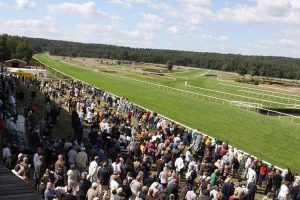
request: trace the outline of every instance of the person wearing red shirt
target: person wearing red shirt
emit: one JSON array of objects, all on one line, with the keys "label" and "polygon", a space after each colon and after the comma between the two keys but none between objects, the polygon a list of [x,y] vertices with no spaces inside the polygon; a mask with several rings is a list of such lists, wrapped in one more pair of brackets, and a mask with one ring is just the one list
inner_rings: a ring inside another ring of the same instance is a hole
[{"label": "person wearing red shirt", "polygon": [[262,164],[262,166],[260,168],[260,173],[258,183],[258,184],[261,188],[262,183],[264,180],[266,176],[267,172],[267,168],[266,164]]}]

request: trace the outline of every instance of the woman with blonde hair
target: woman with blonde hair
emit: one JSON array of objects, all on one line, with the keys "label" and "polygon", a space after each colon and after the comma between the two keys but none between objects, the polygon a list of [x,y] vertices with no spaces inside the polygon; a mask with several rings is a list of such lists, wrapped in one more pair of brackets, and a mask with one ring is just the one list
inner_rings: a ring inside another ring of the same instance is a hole
[{"label": "woman with blonde hair", "polygon": [[162,172],[160,172],[159,177],[161,185],[162,183],[163,188],[166,188],[167,186],[169,176],[170,178],[171,173],[167,167],[164,167]]}]

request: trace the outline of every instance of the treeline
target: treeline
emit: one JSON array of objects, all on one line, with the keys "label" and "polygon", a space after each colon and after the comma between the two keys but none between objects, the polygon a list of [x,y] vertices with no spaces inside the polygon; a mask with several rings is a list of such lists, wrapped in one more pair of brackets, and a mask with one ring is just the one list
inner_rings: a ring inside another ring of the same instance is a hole
[{"label": "treeline", "polygon": [[80,57],[89,57],[115,59],[162,64],[166,64],[170,59],[174,65],[181,65],[199,68],[203,68],[226,71],[232,72],[236,72],[242,75],[246,74],[281,78],[296,79],[300,79],[300,59],[289,58],[285,57],[263,56],[248,56],[232,54],[206,53],[183,51],[152,49],[133,48],[110,45],[98,44],[92,44],[73,42],[62,41],[31,38],[25,38],[28,42],[33,51],[39,52],[42,51],[48,51],[54,55]]},{"label": "treeline", "polygon": [[32,51],[28,44],[28,42],[23,38],[16,36],[10,36],[6,34],[2,34],[1,36],[0,34],[0,62],[2,62],[10,59],[15,58],[23,60],[27,62],[31,60],[32,56]]}]

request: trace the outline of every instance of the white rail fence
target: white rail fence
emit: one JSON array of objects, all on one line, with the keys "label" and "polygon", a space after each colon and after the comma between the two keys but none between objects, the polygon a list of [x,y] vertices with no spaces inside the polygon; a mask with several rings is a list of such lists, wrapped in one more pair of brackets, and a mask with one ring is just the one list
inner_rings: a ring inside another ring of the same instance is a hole
[{"label": "white rail fence", "polygon": [[[268,93],[283,97],[290,98],[300,98],[300,96],[299,95],[284,93],[272,91],[256,88],[255,86],[250,86],[250,85],[246,87],[247,86],[245,86],[241,83],[230,83],[229,85],[228,81],[225,81],[218,78],[218,81],[222,83],[217,83],[224,86],[226,86],[233,87],[239,89],[254,90],[259,92]],[[285,90],[284,90],[285,92],[287,91]],[[244,86],[241,86],[242,85]]]},{"label": "white rail fence", "polygon": [[159,74],[150,72],[143,72],[142,74],[146,76],[152,76],[157,78],[157,77],[166,79],[174,81],[178,80],[177,79],[173,77],[165,75],[164,73]]},{"label": "white rail fence", "polygon": [[261,96],[269,99],[273,99],[272,98],[276,100],[280,100],[281,102],[286,101],[289,103],[291,103],[296,104],[294,105],[300,104],[300,100],[299,99],[289,98],[282,96],[273,95],[260,92],[253,91],[245,89],[241,90],[239,90],[237,91],[244,93],[242,94],[247,94],[252,96],[252,97],[256,96],[257,97]]},{"label": "white rail fence", "polygon": [[240,99],[251,102],[252,101],[254,101],[256,103],[261,103],[264,105],[277,106],[279,105],[289,107],[293,107],[298,105],[296,104],[291,104],[279,102],[272,101],[270,100],[260,99],[252,97],[244,96],[242,95],[229,93],[216,90],[213,90],[205,88],[188,85],[185,86],[187,87],[197,91],[204,92],[208,92],[216,94],[223,95],[223,97],[227,97],[236,99]]}]

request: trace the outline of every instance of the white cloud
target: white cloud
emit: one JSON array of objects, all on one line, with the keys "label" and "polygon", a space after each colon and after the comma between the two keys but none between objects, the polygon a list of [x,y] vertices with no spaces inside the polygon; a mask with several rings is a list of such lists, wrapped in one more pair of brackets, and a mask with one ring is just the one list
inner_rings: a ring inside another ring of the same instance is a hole
[{"label": "white cloud", "polygon": [[263,49],[267,49],[276,48],[281,49],[293,47],[299,47],[300,45],[300,41],[284,38],[277,40],[259,40],[255,43],[255,47]]},{"label": "white cloud", "polygon": [[257,6],[257,11],[261,13],[264,13],[271,16],[278,17],[286,16],[289,12],[291,8],[291,4],[290,1],[286,0],[259,0],[257,3],[256,8]]},{"label": "white cloud", "polygon": [[210,34],[206,33],[202,33],[196,36],[198,39],[214,42],[218,41],[221,42],[228,42],[229,40],[230,39],[226,36],[220,35],[222,36],[217,36]]},{"label": "white cloud", "polygon": [[172,35],[177,35],[179,33],[180,27],[179,25],[174,25],[176,26],[172,26],[168,28],[168,33]]},{"label": "white cloud", "polygon": [[134,31],[126,31],[121,28],[121,27],[114,25],[110,25],[101,23],[99,24],[82,24],[78,25],[77,29],[78,31],[87,35],[94,34],[92,35],[110,36],[110,38],[119,38],[126,37],[135,38],[139,36],[140,36],[140,32],[136,30]]},{"label": "white cloud", "polygon": [[57,25],[55,21],[55,20],[50,17],[46,17],[43,19],[38,19],[40,20],[35,19],[21,20],[23,19],[11,20],[6,20],[0,19],[0,32],[9,34],[14,35],[25,35],[31,37],[45,37],[58,38],[62,36],[63,34],[60,29]]},{"label": "white cloud", "polygon": [[185,4],[187,4],[195,6],[200,6],[209,5],[211,4],[211,0],[178,0],[178,2]]},{"label": "white cloud", "polygon": [[87,36],[94,35],[100,37],[103,43],[112,42],[121,45],[138,46],[143,47],[141,46],[146,45],[150,46],[153,44],[147,43],[154,40],[156,33],[162,29],[165,19],[162,18],[156,15],[145,13],[141,13],[142,20],[136,24],[136,25],[133,29],[129,30],[126,29],[121,21],[112,22],[111,24],[97,23],[99,24],[82,24],[77,26],[77,31],[83,35]]},{"label": "white cloud", "polygon": [[240,22],[245,23],[279,23],[296,24],[300,24],[300,4],[298,0],[256,0],[253,5],[247,4],[239,4],[233,7],[226,7],[219,10],[216,14],[216,19],[221,21],[226,20],[231,20]]},{"label": "white cloud", "polygon": [[97,8],[95,2],[91,2],[81,3],[83,4],[77,3],[66,2],[56,5],[48,5],[48,9],[50,12],[57,13],[65,13],[69,14],[79,15],[83,17],[87,17],[104,16],[106,15],[106,13]]},{"label": "white cloud", "polygon": [[280,44],[288,46],[295,46],[299,45],[300,47],[299,42],[297,45],[297,42],[292,40],[283,38],[284,39],[281,39],[278,41],[279,43]]},{"label": "white cloud", "polygon": [[16,0],[16,8],[21,10],[22,9],[34,9],[36,7],[36,3],[34,1],[26,0]]},{"label": "white cloud", "polygon": [[165,21],[166,20],[156,15],[151,14],[147,14],[143,13],[142,15],[143,19],[142,21],[137,23],[137,28],[138,28],[145,31],[157,31],[161,30],[162,27]]},{"label": "white cloud", "polygon": [[121,5],[125,7],[130,7],[134,4],[148,4],[148,5],[152,3],[152,0],[108,0],[110,3],[117,4]]}]

